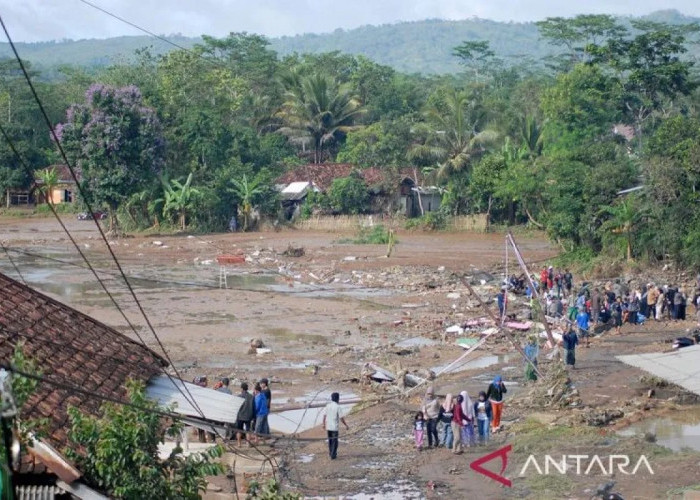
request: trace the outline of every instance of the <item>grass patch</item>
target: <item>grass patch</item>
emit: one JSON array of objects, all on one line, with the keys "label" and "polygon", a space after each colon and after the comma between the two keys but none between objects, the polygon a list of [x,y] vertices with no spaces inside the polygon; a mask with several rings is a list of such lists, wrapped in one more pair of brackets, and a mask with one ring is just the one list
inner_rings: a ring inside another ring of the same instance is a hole
[{"label": "grass patch", "polygon": [[346,238],[338,240],[337,243],[344,244],[389,244],[392,238],[395,245],[399,241],[382,225],[375,225],[371,227],[361,227],[358,232],[356,238]]},{"label": "grass patch", "polygon": [[553,449],[559,449],[590,445],[600,438],[599,429],[583,425],[577,426],[566,426],[560,425],[550,426],[528,417],[524,422],[513,425],[514,438],[512,443],[514,452],[526,455],[549,452]]},{"label": "grass patch", "polygon": [[582,247],[571,251],[563,253],[551,260],[552,264],[558,268],[575,270],[578,273],[582,273],[587,274],[592,270],[595,264],[596,256],[592,249]]},{"label": "grass patch", "polygon": [[405,224],[405,229],[410,230],[421,229],[419,230],[430,231],[446,230],[448,223],[448,215],[440,210],[436,212],[430,212],[420,217],[408,219]]},{"label": "grass patch", "polygon": [[534,475],[526,478],[525,483],[530,491],[529,498],[535,498],[545,500],[557,500],[563,498],[570,494],[575,485],[571,479],[564,475]]},{"label": "grass patch", "polygon": [[671,489],[666,492],[667,498],[684,498],[685,492],[691,492],[700,491],[700,484],[693,485],[682,487],[678,487]]}]

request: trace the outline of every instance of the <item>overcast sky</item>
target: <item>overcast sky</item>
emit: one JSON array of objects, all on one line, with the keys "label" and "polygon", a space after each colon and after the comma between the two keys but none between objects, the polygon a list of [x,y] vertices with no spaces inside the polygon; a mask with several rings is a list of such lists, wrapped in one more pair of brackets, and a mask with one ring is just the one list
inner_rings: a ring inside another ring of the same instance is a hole
[{"label": "overcast sky", "polygon": [[[273,36],[328,32],[340,28],[348,29],[368,24],[379,24],[418,20],[429,18],[462,19],[474,16],[501,21],[530,21],[552,16],[569,16],[581,13],[604,13],[642,16],[655,10],[675,8],[685,14],[700,17],[700,0],[589,0],[585,2],[571,2],[563,0],[209,0],[90,0],[95,4],[158,34],[208,35],[223,36],[232,31],[244,31]],[[112,18],[77,0],[0,0],[0,13],[16,41],[29,41],[94,38],[142,34],[137,30]]]}]

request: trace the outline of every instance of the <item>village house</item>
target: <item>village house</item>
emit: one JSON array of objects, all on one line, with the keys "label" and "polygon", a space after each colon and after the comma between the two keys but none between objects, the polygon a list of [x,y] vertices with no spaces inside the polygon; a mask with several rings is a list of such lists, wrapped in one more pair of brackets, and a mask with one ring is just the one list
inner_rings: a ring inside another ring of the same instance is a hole
[{"label": "village house", "polygon": [[[64,498],[101,499],[105,496],[84,484],[82,471],[66,457],[65,451],[75,446],[68,436],[69,423],[68,408],[73,406],[90,415],[97,415],[104,398],[122,400],[126,398],[126,382],[130,379],[144,382],[148,398],[165,405],[176,404],[175,409],[187,424],[209,431],[214,427],[219,433],[234,424],[242,400],[234,396],[167,377],[164,371],[169,364],[163,358],[144,345],[81,313],[0,273],[0,358],[6,365],[12,357],[17,344],[21,342],[24,355],[35,362],[44,379],[19,411],[20,419],[47,419],[48,425],[42,438],[37,438],[22,456],[21,464],[13,477],[17,489],[44,493],[31,498]],[[185,387],[196,401],[197,409],[181,394]],[[69,390],[70,387],[78,387],[91,393],[94,397]]]},{"label": "village house", "polygon": [[424,179],[419,170],[414,168],[383,168],[373,167],[361,169],[354,165],[345,163],[341,164],[325,163],[300,166],[287,172],[276,180],[280,187],[282,203],[288,219],[293,218],[311,190],[312,185],[315,192],[326,192],[331,186],[334,179],[348,177],[354,172],[359,173],[366,185],[371,198],[366,211],[372,213],[399,214],[408,218],[419,217],[427,213],[436,211],[440,208],[442,195],[439,189],[433,186],[423,186]]},{"label": "village house", "polygon": [[[53,204],[72,203],[75,201],[75,195],[77,191],[76,183],[67,165],[52,165],[43,170],[46,171],[55,170],[57,174],[57,183],[52,188],[50,193],[39,192],[35,194],[36,200],[38,204],[49,202]],[[42,188],[43,182],[38,176],[35,180],[36,187]]]}]

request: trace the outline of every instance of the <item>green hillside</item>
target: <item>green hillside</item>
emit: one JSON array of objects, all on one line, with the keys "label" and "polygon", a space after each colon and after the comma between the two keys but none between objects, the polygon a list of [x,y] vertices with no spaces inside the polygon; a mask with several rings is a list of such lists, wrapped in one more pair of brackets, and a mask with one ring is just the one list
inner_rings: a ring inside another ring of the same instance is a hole
[{"label": "green hillside", "polygon": [[[339,30],[324,34],[309,34],[271,39],[271,46],[282,56],[294,53],[318,53],[332,51],[361,55],[404,72],[430,74],[453,73],[460,69],[456,59],[451,54],[452,48],[466,40],[488,40],[496,54],[507,62],[526,62],[528,58],[537,60],[552,53],[553,49],[540,39],[536,25],[532,23],[498,22],[475,18],[461,21],[430,20],[363,27],[350,30]],[[83,66],[102,66],[132,56],[137,49],[149,47],[154,54],[167,52],[175,47],[160,40],[146,36],[116,37],[118,38],[17,44],[21,55],[42,69],[60,64],[71,64]],[[674,10],[657,11],[643,18],[674,24],[683,24],[700,21],[700,19],[688,17]],[[168,39],[181,46],[190,47],[201,40],[174,35]],[[0,56],[10,56],[8,44],[0,44]],[[690,46],[691,55],[700,56],[700,46]]]}]

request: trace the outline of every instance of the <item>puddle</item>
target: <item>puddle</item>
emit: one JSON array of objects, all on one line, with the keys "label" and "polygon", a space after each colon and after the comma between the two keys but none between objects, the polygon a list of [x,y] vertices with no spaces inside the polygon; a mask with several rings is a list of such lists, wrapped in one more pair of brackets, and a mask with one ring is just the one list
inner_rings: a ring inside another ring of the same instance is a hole
[{"label": "puddle", "polygon": [[402,341],[395,344],[396,347],[403,348],[408,348],[428,346],[438,345],[436,341],[422,337],[414,337]]},{"label": "puddle", "polygon": [[[484,368],[499,364],[507,363],[514,360],[520,356],[517,354],[491,355],[482,356],[479,358],[455,365],[446,372],[442,373],[455,373],[468,370]],[[436,374],[441,372],[444,368],[448,367],[450,363],[431,368]]]},{"label": "puddle", "polygon": [[302,454],[302,455],[297,456],[296,461],[304,464],[309,463],[313,461],[315,457],[315,455],[310,455],[312,454],[306,455]]},{"label": "puddle", "polygon": [[416,500],[425,498],[425,496],[414,482],[406,480],[398,480],[392,483],[380,486],[376,491],[370,492],[365,492],[347,496],[347,495],[342,496],[343,500]]},{"label": "puddle", "polygon": [[689,448],[700,452],[700,411],[696,410],[694,411],[682,411],[670,417],[643,420],[617,432],[618,435],[626,437],[651,433],[656,436],[656,443],[677,452],[685,448]]}]

